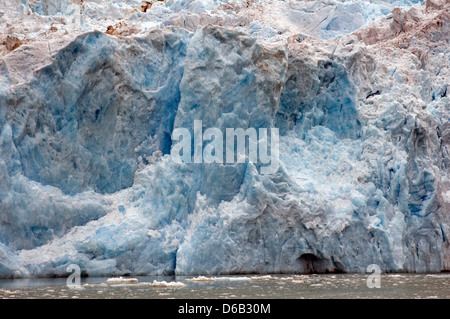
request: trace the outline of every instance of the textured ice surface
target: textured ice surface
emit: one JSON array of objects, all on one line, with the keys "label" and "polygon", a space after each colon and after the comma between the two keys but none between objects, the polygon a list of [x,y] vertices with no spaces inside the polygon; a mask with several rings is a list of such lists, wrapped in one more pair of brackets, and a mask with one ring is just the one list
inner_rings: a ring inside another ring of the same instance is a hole
[{"label": "textured ice surface", "polygon": [[[450,165],[449,40],[449,8],[444,1],[289,1],[156,1],[150,6],[138,0],[92,1],[64,0],[0,0],[0,73],[0,277],[37,276],[67,276],[67,265],[77,263],[85,275],[190,275],[251,273],[364,272],[369,264],[378,264],[383,271],[433,272],[450,269],[450,193],[449,170]],[[273,175],[261,175],[257,164],[175,164],[169,156],[173,128],[192,128],[194,120],[201,120],[205,127],[227,128],[276,127],[280,130],[280,169]]]}]

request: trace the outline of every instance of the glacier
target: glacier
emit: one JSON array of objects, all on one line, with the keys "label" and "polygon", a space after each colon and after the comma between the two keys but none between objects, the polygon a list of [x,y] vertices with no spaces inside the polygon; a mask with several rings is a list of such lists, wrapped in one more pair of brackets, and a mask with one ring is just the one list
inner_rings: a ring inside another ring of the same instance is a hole
[{"label": "glacier", "polygon": [[[77,264],[85,276],[136,275],[216,275],[258,273],[365,272],[368,265],[377,263],[384,272],[450,272],[450,106],[448,90],[450,83],[450,7],[445,0],[304,1],[246,0],[177,0],[155,1],[125,0],[0,0],[0,189],[0,278],[67,276],[67,265]],[[175,163],[170,156],[173,130],[177,128],[193,129],[194,120],[201,120],[205,128],[280,128],[279,169],[275,174],[261,174],[258,162],[231,165]]]}]

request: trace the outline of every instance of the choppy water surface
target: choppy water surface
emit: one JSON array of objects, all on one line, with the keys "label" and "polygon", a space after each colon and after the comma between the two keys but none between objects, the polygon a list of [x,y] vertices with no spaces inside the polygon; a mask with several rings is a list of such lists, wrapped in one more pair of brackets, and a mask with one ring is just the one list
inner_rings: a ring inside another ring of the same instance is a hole
[{"label": "choppy water surface", "polygon": [[107,278],[82,278],[80,288],[71,288],[66,285],[66,279],[62,278],[54,279],[28,279],[0,280],[0,298],[101,298],[181,298],[185,299],[220,298],[331,298],[450,298],[450,274],[381,274],[381,288],[368,288],[366,282],[368,275],[362,274],[328,274],[326,275],[288,275],[201,277],[135,277],[140,282],[132,284],[106,284]]}]

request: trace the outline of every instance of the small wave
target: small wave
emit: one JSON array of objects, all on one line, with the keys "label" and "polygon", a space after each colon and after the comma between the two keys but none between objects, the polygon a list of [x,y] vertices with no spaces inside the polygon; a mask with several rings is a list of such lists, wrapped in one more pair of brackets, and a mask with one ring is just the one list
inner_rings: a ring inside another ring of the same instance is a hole
[{"label": "small wave", "polygon": [[[69,286],[67,287],[71,290],[83,290],[86,288],[80,285],[71,285],[73,286]],[[49,290],[47,291],[52,293],[55,291],[53,290]]]},{"label": "small wave", "polygon": [[101,283],[86,283],[82,284],[83,287],[88,288],[103,287],[107,287],[108,285],[108,284],[103,282]]}]

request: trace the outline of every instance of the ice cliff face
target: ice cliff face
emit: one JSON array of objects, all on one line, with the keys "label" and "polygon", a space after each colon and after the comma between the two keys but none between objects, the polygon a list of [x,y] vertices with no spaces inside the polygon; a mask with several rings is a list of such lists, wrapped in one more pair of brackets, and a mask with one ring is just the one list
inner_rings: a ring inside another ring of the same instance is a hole
[{"label": "ice cliff face", "polygon": [[[0,277],[39,276],[65,276],[67,264],[77,263],[86,275],[135,274],[215,274],[285,272],[363,272],[369,264],[377,264],[385,271],[432,272],[450,269],[450,129],[449,76],[450,6],[444,1],[305,1],[219,1],[207,0],[142,2],[137,0],[0,0],[0,245]],[[170,157],[174,128],[192,128],[193,120],[201,120],[206,129],[278,127],[280,131],[280,168],[275,174],[261,175],[256,164],[175,164]]]}]

